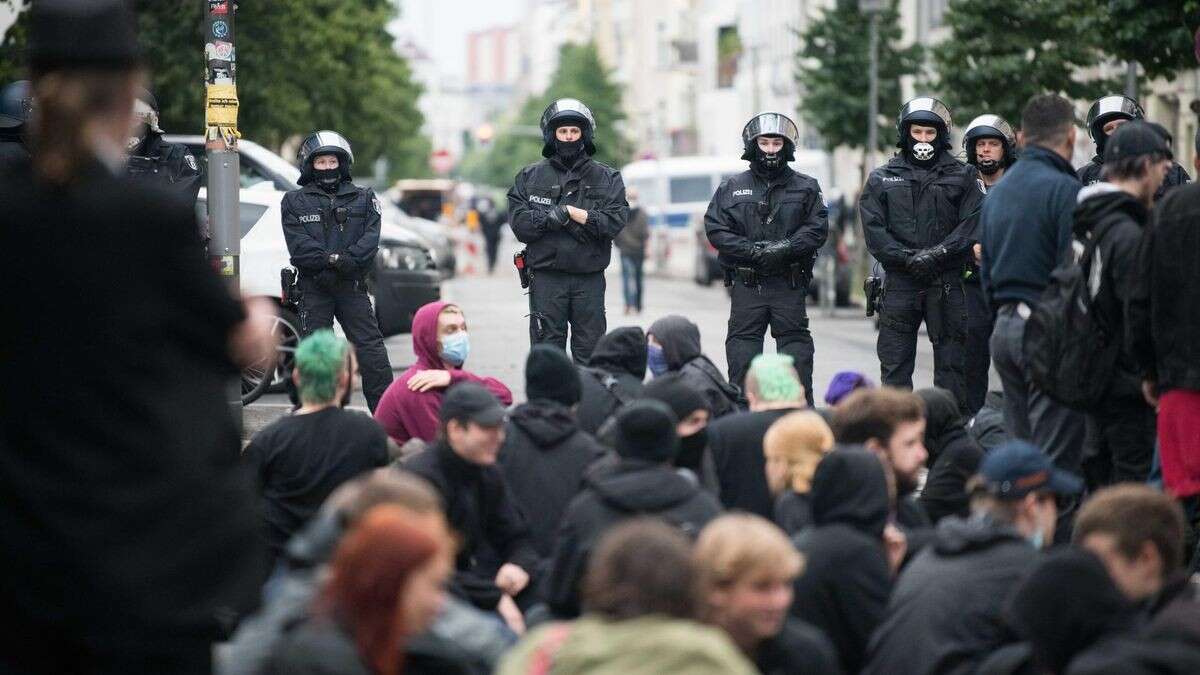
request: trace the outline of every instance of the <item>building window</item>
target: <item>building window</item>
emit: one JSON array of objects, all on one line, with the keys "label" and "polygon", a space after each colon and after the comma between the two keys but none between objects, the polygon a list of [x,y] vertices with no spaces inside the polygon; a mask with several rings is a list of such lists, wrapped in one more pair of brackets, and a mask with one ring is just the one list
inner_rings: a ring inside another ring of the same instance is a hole
[{"label": "building window", "polygon": [[944,16],[948,8],[949,0],[925,0],[927,4],[926,16],[928,17],[928,28],[935,29],[944,25]]},{"label": "building window", "polygon": [[738,70],[738,65],[743,49],[736,25],[719,26],[717,37],[717,88],[728,88],[733,86]]}]

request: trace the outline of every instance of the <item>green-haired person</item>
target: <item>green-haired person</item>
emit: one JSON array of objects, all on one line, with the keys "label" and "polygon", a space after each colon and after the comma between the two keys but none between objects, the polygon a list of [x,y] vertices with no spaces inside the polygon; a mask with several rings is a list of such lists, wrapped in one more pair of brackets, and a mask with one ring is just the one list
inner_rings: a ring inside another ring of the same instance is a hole
[{"label": "green-haired person", "polygon": [[344,408],[352,390],[356,364],[354,353],[347,341],[334,335],[330,329],[321,329],[302,340],[296,350],[292,376],[299,392],[301,407],[291,415],[280,418],[254,436],[244,454],[246,461],[255,469],[267,541],[273,553],[279,554],[293,534],[314,514],[329,494],[342,483],[388,462],[387,436],[370,416]]}]

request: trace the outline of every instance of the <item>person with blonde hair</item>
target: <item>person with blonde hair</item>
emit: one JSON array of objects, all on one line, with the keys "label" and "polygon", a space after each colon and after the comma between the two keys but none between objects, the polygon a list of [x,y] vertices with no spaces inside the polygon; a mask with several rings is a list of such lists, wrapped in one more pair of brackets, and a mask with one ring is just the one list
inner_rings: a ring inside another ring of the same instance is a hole
[{"label": "person with blonde hair", "polygon": [[827,636],[815,627],[788,615],[793,595],[793,581],[803,572],[803,559],[780,529],[765,519],[752,514],[725,514],[703,529],[692,553],[696,567],[700,619],[723,629],[762,673],[771,675],[804,672],[836,673],[839,668],[835,651]]},{"label": "person with blonde hair", "polygon": [[811,411],[797,411],[782,417],[769,428],[764,438],[765,473],[768,486],[775,501],[774,510],[774,522],[789,535],[794,535],[812,523],[812,512],[809,494],[813,475],[819,462],[834,446],[833,433],[820,415]]}]

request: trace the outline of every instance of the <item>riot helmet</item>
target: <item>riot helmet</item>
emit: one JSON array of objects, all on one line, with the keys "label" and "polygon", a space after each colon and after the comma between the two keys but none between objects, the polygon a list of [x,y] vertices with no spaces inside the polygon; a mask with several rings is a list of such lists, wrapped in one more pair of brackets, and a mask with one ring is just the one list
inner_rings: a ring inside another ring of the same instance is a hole
[{"label": "riot helmet", "polygon": [[0,131],[6,131],[19,132],[28,121],[32,114],[33,104],[32,88],[29,80],[18,80],[7,85],[0,92]]},{"label": "riot helmet", "polygon": [[[940,153],[950,148],[950,135],[953,129],[952,119],[948,108],[938,99],[927,96],[921,96],[910,100],[902,106],[897,119],[898,141],[897,146],[903,150],[908,159],[916,164],[924,166],[932,165]],[[915,124],[937,128],[937,137],[933,143],[918,142],[910,136],[910,127]]]},{"label": "riot helmet", "polygon": [[1103,156],[1104,146],[1107,137],[1102,129],[1106,124],[1115,119],[1135,120],[1144,118],[1144,112],[1136,100],[1122,95],[1109,95],[1096,100],[1089,109],[1086,122],[1089,134],[1096,145],[1097,154]]},{"label": "riot helmet", "polygon": [[[994,173],[1000,168],[1008,168],[1015,161],[1016,143],[1016,137],[1010,125],[1002,117],[992,114],[984,114],[973,119],[967,127],[963,140],[963,144],[968,163],[975,165],[984,175],[990,175]],[[978,162],[976,155],[976,141],[986,138],[994,138],[1000,140],[1004,149],[1004,155],[1002,161],[998,162],[990,161]]]},{"label": "riot helmet", "polygon": [[159,123],[159,107],[157,101],[150,91],[143,88],[139,91],[134,103],[130,134],[127,144],[127,148],[132,151],[142,144],[150,133],[163,133]]},{"label": "riot helmet", "polygon": [[[579,100],[572,98],[562,98],[551,103],[545,110],[539,121],[544,143],[542,155],[547,158],[560,154],[560,148],[568,154],[574,149],[576,157],[580,150],[590,156],[595,154],[596,150],[594,143],[595,121],[590,109]],[[582,136],[580,141],[572,143],[561,143],[556,139],[555,132],[557,128],[570,125],[581,128]]]},{"label": "riot helmet", "polygon": [[[301,173],[299,184],[303,186],[317,179],[324,187],[335,186],[342,181],[351,180],[351,169],[354,159],[352,149],[348,140],[339,133],[327,129],[311,133],[302,143],[298,151],[298,163]],[[313,160],[320,155],[334,155],[339,159],[339,167],[335,170],[327,170],[334,173],[326,174],[313,169]]]},{"label": "riot helmet", "polygon": [[[741,159],[750,161],[755,168],[768,173],[777,172],[794,159],[794,152],[799,140],[798,128],[792,120],[782,113],[772,112],[762,112],[750,119],[744,127],[742,133],[744,149]],[[773,154],[764,153],[758,146],[758,137],[782,137],[784,143],[782,152]]]}]

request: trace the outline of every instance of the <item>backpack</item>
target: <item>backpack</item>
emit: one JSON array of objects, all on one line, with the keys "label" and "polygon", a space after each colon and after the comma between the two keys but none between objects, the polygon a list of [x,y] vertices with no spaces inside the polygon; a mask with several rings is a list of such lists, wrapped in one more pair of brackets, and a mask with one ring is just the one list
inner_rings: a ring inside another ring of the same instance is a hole
[{"label": "backpack", "polygon": [[1103,262],[1096,254],[1097,245],[1112,224],[1102,222],[1090,238],[1075,241],[1078,255],[1054,269],[1049,283],[1026,322],[1022,346],[1026,366],[1035,385],[1057,402],[1074,409],[1086,411],[1093,409],[1102,401],[1111,383],[1120,349],[1119,336],[1111,336],[1092,309],[1099,291]]}]

